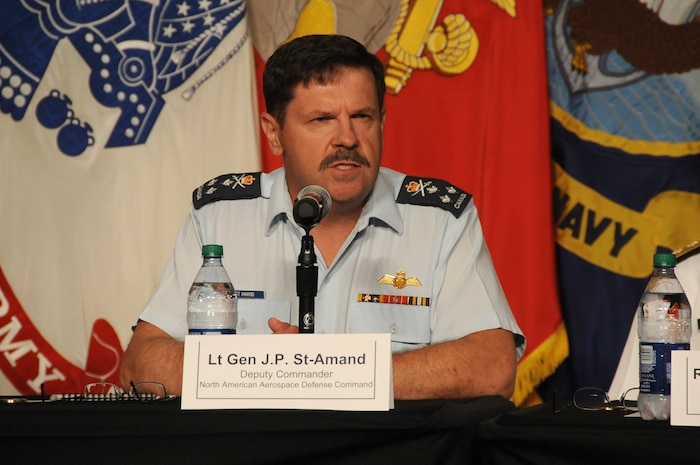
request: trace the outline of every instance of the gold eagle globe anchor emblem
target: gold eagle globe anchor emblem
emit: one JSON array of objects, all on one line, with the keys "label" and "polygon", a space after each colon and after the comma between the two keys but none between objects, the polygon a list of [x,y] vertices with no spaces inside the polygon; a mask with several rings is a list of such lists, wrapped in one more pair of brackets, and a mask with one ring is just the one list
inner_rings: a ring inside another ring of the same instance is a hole
[{"label": "gold eagle globe anchor emblem", "polygon": [[387,274],[383,276],[378,280],[378,284],[389,284],[393,285],[396,289],[402,289],[408,286],[422,286],[422,284],[417,277],[406,277],[405,270],[399,269],[394,276]]}]

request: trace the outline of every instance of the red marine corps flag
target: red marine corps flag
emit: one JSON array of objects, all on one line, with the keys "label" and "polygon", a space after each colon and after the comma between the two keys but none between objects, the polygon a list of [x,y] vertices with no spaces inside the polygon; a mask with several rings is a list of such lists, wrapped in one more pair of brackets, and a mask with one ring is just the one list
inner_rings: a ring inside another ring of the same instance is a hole
[{"label": "red marine corps flag", "polygon": [[[568,342],[563,325],[556,288],[552,206],[552,189],[543,10],[538,2],[474,0],[417,0],[362,2],[312,0],[306,3],[259,0],[250,4],[250,17],[257,57],[258,83],[266,60],[277,45],[291,38],[312,33],[341,33],[358,39],[386,63],[387,118],[383,164],[413,175],[446,179],[472,194],[480,213],[486,237],[498,274],[515,315],[528,340],[526,353],[520,363],[514,402],[522,404],[542,380],[549,376],[568,354]],[[263,166],[267,170],[280,166],[281,160],[268,153],[263,143]]]}]

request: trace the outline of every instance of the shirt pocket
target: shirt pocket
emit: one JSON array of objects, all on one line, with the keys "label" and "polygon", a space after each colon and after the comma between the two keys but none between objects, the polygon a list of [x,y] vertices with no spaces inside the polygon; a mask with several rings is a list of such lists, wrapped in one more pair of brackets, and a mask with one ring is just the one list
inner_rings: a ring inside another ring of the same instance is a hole
[{"label": "shirt pocket", "polygon": [[237,334],[270,334],[271,331],[268,325],[268,319],[274,317],[285,322],[290,322],[291,314],[291,302],[287,301],[271,301],[260,299],[238,299],[238,315]]},{"label": "shirt pocket", "polygon": [[430,308],[425,306],[418,306],[363,302],[350,303],[348,314],[348,333],[391,333],[392,347],[394,351],[403,349],[416,348],[430,343],[431,336],[430,317]]}]

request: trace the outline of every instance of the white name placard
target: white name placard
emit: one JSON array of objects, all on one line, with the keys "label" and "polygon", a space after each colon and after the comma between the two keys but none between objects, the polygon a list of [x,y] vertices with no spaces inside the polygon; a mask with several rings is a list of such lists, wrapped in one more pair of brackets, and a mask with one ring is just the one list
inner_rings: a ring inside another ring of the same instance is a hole
[{"label": "white name placard", "polygon": [[700,426],[700,351],[675,350],[671,352],[671,408],[670,421],[671,425],[686,426]]},{"label": "white name placard", "polygon": [[182,403],[182,409],[244,409],[257,408],[268,409],[381,410],[393,409],[393,383],[391,359],[391,343],[389,334],[292,334],[282,335],[265,334],[261,335],[225,335],[185,336]]}]

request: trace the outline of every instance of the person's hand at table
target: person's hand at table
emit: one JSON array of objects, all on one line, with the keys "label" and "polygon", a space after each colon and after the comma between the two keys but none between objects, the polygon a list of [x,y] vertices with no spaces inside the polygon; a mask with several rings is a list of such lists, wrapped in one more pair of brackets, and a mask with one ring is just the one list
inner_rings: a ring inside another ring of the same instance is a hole
[{"label": "person's hand at table", "polygon": [[284,322],[276,318],[272,317],[268,321],[268,325],[274,334],[294,334],[299,332],[299,328],[297,325],[293,325],[289,323]]}]

